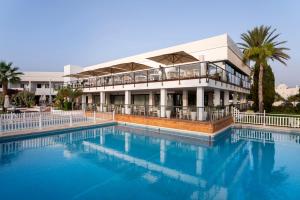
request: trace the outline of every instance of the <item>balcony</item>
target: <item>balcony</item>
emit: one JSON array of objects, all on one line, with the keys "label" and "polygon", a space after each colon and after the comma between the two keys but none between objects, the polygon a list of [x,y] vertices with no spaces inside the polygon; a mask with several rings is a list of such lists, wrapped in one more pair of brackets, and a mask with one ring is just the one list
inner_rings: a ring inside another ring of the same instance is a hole
[{"label": "balcony", "polygon": [[250,82],[248,77],[244,76],[240,77],[230,72],[225,70],[219,66],[213,63],[207,62],[198,62],[190,64],[180,65],[171,67],[157,68],[131,72],[119,74],[115,74],[98,77],[96,77],[85,79],[81,79],[67,84],[73,88],[85,88],[104,87],[122,85],[132,84],[134,85],[143,83],[148,85],[148,83],[158,82],[175,81],[179,82],[183,80],[196,79],[200,79],[213,80],[247,89],[250,89]]},{"label": "balcony", "polygon": [[52,88],[36,88],[35,93],[35,95],[54,95],[58,92]]}]

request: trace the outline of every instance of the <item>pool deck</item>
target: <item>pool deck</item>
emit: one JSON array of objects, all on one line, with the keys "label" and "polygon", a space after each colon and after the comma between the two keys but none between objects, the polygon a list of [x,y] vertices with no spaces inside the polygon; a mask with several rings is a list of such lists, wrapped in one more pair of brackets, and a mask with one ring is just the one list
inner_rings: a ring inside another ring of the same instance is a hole
[{"label": "pool deck", "polygon": [[[39,129],[33,129],[13,131],[0,133],[0,138],[6,138],[22,136],[29,135],[37,135],[52,131],[71,130],[75,128],[82,128],[89,127],[95,125],[104,125],[111,122],[131,125],[154,129],[155,130],[161,130],[177,134],[181,136],[203,138],[206,140],[212,140],[222,132],[228,128],[232,125],[233,121],[232,117],[227,117],[223,119],[211,122],[204,122],[187,120],[162,118],[141,116],[129,115],[116,114],[114,120],[100,120],[101,117],[103,117],[103,113],[96,113],[96,122],[87,122],[74,124],[71,126],[64,125]],[[95,115],[90,112],[86,112],[86,116],[91,117]]]}]

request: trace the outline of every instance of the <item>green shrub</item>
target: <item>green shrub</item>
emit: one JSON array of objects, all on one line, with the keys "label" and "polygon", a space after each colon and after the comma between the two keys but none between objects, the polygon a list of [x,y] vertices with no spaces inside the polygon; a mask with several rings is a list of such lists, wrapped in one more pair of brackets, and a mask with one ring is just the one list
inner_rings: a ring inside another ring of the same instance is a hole
[{"label": "green shrub", "polygon": [[20,92],[12,96],[12,103],[17,106],[28,107],[32,107],[35,103],[35,94],[28,91],[24,91]]},{"label": "green shrub", "polygon": [[62,109],[67,110],[71,110],[72,108],[72,103],[70,102],[64,102],[64,108]]},{"label": "green shrub", "polygon": [[295,108],[292,104],[288,103],[284,103],[286,104],[283,104],[279,106],[273,106],[272,108],[272,112],[270,113],[283,114],[300,114],[300,105],[297,105]]}]

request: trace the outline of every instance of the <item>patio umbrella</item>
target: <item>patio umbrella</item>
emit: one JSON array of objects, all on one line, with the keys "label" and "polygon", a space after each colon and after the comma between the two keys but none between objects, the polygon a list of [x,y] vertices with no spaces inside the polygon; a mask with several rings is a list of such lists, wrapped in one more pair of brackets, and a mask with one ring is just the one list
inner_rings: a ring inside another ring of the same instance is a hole
[{"label": "patio umbrella", "polygon": [[114,65],[108,67],[100,68],[93,71],[97,72],[108,73],[114,74],[112,73],[118,73],[132,71],[147,69],[151,68],[150,67],[146,65],[139,63],[133,62],[130,62],[126,63],[122,63]]},{"label": "patio umbrella", "polygon": [[165,65],[169,65],[180,64],[190,62],[194,62],[199,60],[197,59],[191,55],[183,51],[178,51],[180,52],[176,52],[162,55],[146,58],[152,60],[156,62],[161,63]]},{"label": "patio umbrella", "polygon": [[10,107],[9,96],[7,95],[5,95],[4,104],[4,108],[6,108]]}]

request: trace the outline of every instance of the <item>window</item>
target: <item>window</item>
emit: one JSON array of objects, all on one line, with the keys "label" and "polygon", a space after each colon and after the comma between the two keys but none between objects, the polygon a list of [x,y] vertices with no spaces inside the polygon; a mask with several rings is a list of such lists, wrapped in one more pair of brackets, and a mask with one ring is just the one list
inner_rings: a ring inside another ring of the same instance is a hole
[{"label": "window", "polygon": [[41,84],[37,84],[37,88],[41,88],[43,86]]},{"label": "window", "polygon": [[22,83],[20,87],[23,88],[25,88],[25,84]]},{"label": "window", "polygon": [[45,88],[49,88],[49,84],[45,84]]}]

